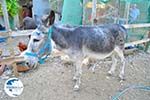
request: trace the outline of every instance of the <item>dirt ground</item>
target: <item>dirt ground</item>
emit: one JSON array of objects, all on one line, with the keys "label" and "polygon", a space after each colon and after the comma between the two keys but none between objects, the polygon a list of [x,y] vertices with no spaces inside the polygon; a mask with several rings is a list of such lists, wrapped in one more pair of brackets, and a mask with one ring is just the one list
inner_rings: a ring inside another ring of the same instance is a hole
[{"label": "dirt ground", "polygon": [[[53,58],[54,57],[49,57],[46,63],[39,65],[37,69],[26,72],[21,74],[19,78],[23,82],[24,86],[24,88],[23,93],[19,96],[15,98],[10,97],[3,91],[5,79],[2,78],[4,77],[0,77],[0,100],[111,100],[114,95],[118,92],[125,88],[125,87],[133,85],[137,85],[150,86],[150,53],[146,53],[142,51],[138,51],[131,55],[126,56],[126,65],[125,72],[126,80],[122,82],[121,83],[118,79],[119,65],[117,67],[116,73],[112,76],[108,76],[107,73],[111,65],[111,61],[97,61],[97,66],[94,74],[91,70],[90,68],[89,70],[87,66],[83,67],[82,83],[79,91],[73,91],[74,81],[73,83],[72,79],[74,72],[75,67],[71,64],[63,64],[65,63],[59,59],[61,58],[57,57]],[[130,89],[130,90],[125,93],[125,94],[121,96],[119,100],[150,100],[150,91],[146,91],[135,89]],[[6,48],[6,44],[4,47],[0,44],[2,49],[2,47]],[[9,76],[12,77],[14,76]]]}]

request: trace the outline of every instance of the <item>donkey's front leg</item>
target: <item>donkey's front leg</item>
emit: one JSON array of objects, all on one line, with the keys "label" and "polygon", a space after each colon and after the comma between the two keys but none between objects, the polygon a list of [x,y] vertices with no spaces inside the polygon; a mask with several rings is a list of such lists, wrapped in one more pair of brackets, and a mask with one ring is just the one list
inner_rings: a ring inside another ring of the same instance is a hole
[{"label": "donkey's front leg", "polygon": [[112,56],[112,64],[111,68],[108,72],[109,75],[113,75],[115,72],[116,66],[117,64],[117,60],[114,53]]},{"label": "donkey's front leg", "polygon": [[72,78],[76,81],[75,82],[74,90],[79,90],[79,89],[81,82],[82,68],[82,60],[76,60],[76,69],[75,76]]},{"label": "donkey's front leg", "polygon": [[119,47],[115,48],[115,50],[118,55],[121,59],[122,65],[119,76],[121,80],[122,80],[126,79],[124,78],[125,64],[125,58],[123,52],[124,51],[120,48]]}]

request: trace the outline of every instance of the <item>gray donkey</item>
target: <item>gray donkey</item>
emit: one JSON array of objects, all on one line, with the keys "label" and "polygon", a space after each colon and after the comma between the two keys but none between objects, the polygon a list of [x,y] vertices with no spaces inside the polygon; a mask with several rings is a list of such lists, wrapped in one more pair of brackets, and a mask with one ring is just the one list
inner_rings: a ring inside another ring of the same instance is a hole
[{"label": "gray donkey", "polygon": [[75,63],[76,69],[75,76],[74,74],[73,80],[75,80],[75,83],[74,90],[79,90],[80,82],[81,84],[82,66],[82,62],[85,57],[91,58],[94,59],[103,59],[110,56],[112,57],[112,64],[111,68],[108,72],[110,75],[113,74],[116,68],[117,60],[115,55],[117,54],[120,58],[122,63],[122,65],[119,76],[122,79],[124,79],[125,59],[123,54],[125,41],[127,34],[126,29],[122,26],[117,24],[113,24],[96,26],[76,26],[78,27],[67,26],[55,24],[52,26],[51,27],[52,33],[52,38],[56,44],[57,49],[61,50],[62,51],[68,55]]}]

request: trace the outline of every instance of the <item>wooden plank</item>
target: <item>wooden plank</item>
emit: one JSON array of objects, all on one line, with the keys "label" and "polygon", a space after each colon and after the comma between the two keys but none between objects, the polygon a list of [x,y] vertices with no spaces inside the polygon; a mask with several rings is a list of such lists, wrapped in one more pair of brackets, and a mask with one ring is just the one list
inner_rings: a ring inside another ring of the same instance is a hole
[{"label": "wooden plank", "polygon": [[126,7],[124,14],[124,18],[126,18],[126,24],[128,24],[129,16],[130,6],[130,2],[126,2],[126,4],[125,9]]},{"label": "wooden plank", "polygon": [[[13,56],[15,57],[10,57],[2,59],[1,58],[0,65],[4,66],[5,65],[11,66],[13,69],[13,73],[15,76],[19,76],[19,74],[17,69],[18,65],[17,67],[16,63],[25,61],[24,57],[18,57],[20,56],[17,57]],[[0,69],[0,74],[2,74],[2,72]]]},{"label": "wooden plank", "polygon": [[94,19],[96,19],[96,8],[97,0],[93,0],[92,3],[92,15],[91,22],[92,20],[92,25],[94,25]]},{"label": "wooden plank", "polygon": [[24,57],[16,56],[12,57],[9,57],[1,59],[0,63],[2,66],[2,64],[6,65],[10,65],[14,63],[25,61]]},{"label": "wooden plank", "polygon": [[128,29],[129,28],[139,28],[146,27],[150,27],[150,23],[146,23],[148,24],[129,24],[123,25],[124,27]]},{"label": "wooden plank", "polygon": [[87,11],[85,10],[87,10],[86,5],[88,1],[89,0],[83,0],[83,13],[82,24],[85,25],[86,25],[86,15]]},{"label": "wooden plank", "polygon": [[2,5],[2,9],[3,11],[2,10],[3,14],[5,25],[7,31],[8,31],[12,30],[10,29],[9,18],[7,10],[6,0],[0,0]]},{"label": "wooden plank", "polygon": [[0,32],[0,36],[7,37],[12,37],[23,36],[27,36],[31,35],[31,33],[35,30],[23,30],[19,31],[13,31],[9,32],[9,34],[10,35],[6,34],[7,32]]},{"label": "wooden plank", "polygon": [[30,34],[34,31],[32,30],[24,30],[22,31],[16,31],[12,32],[11,36],[15,37],[20,36],[27,36],[32,35]]},{"label": "wooden plank", "polygon": [[135,41],[133,42],[125,43],[125,47],[124,45],[125,48],[133,45],[136,45],[148,42],[150,41],[149,37],[148,39],[144,39]]},{"label": "wooden plank", "polygon": [[[27,36],[31,34],[34,30],[22,30],[20,31],[12,31],[10,35],[11,36]],[[150,24],[127,24],[122,26],[124,26],[124,27],[128,29],[129,28],[139,28],[146,27],[150,27]],[[0,36],[6,36],[6,33],[8,32],[2,31],[0,32]]]}]

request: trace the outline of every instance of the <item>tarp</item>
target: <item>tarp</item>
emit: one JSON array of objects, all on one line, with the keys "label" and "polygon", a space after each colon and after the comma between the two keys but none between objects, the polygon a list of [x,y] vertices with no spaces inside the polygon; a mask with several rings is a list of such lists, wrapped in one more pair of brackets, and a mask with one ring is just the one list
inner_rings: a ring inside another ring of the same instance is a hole
[{"label": "tarp", "polygon": [[50,10],[50,4],[49,0],[33,0],[33,14],[36,15],[41,18],[43,15],[48,14],[49,14]]},{"label": "tarp", "polygon": [[62,18],[61,22],[64,24],[79,25],[83,24],[82,23],[82,11],[83,13],[82,1],[80,0],[64,0],[63,9],[62,14]]},{"label": "tarp", "polygon": [[145,0],[120,0],[123,1],[130,2],[131,3],[135,3],[140,2]]}]

